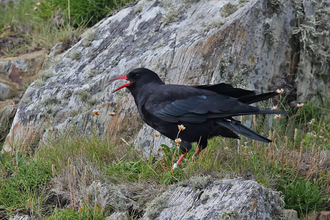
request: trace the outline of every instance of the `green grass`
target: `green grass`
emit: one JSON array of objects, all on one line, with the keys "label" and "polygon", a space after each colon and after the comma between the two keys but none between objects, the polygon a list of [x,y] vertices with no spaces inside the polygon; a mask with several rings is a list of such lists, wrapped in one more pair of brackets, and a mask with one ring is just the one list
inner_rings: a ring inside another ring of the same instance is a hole
[{"label": "green grass", "polygon": [[87,207],[82,207],[78,209],[80,210],[64,209],[60,209],[56,208],[52,214],[52,215],[46,218],[48,220],[69,220],[74,219],[89,220],[93,219],[94,220],[101,220],[105,219],[105,218],[104,214],[100,212],[97,208]]},{"label": "green grass", "polygon": [[1,160],[0,161],[0,186],[1,184],[0,193],[0,205],[5,207],[9,214],[13,212],[19,207],[22,213],[29,211],[35,215],[41,215],[46,207],[44,205],[47,199],[47,196],[45,191],[50,180],[51,176],[51,168],[45,161],[41,161],[23,156],[20,152],[16,152],[16,155],[12,156],[9,155],[5,157],[0,153]]},{"label": "green grass", "polygon": [[[133,0],[118,1],[114,0],[88,1],[73,0],[69,1],[65,0],[43,0],[39,1],[40,5],[37,5],[37,1],[29,0],[20,0],[16,3],[10,2],[4,5],[0,5],[0,38],[7,40],[15,39],[16,43],[4,45],[0,50],[0,56],[16,56],[20,54],[43,49],[50,50],[57,42],[64,42],[64,44],[72,44],[86,28],[94,25],[113,11],[125,5]],[[59,24],[53,21],[55,13],[61,17]]]},{"label": "green grass", "polygon": [[34,16],[33,16],[34,1],[28,0],[24,1],[22,1],[16,4],[12,2],[0,6],[0,30],[8,30],[10,29],[14,31],[21,31],[26,28],[31,28],[31,25],[33,25]]},{"label": "green grass", "polygon": [[[65,23],[59,27],[54,26],[51,19],[43,19],[39,17],[40,11],[34,11],[34,7],[36,7],[36,1],[28,0],[23,1],[21,0],[14,4],[13,2],[8,3],[3,6],[0,6],[0,38],[4,38],[4,41],[14,39],[14,43],[1,46],[0,55],[7,56],[15,56],[32,51],[44,49],[49,51],[57,42],[62,42],[65,44],[70,44],[72,40],[82,33],[85,27],[85,23],[75,27]],[[52,10],[52,14],[56,13]]]},{"label": "green grass", "polygon": [[315,181],[309,179],[305,179],[301,176],[299,176],[295,179],[290,179],[290,174],[282,176],[278,183],[278,190],[282,192],[284,196],[284,201],[285,199],[287,209],[292,209],[296,210],[299,214],[299,216],[303,216],[308,214],[310,212],[316,210],[320,210],[325,207],[329,205],[327,200],[329,199],[329,195],[324,195],[322,191],[322,181],[319,180]]},{"label": "green grass", "polygon": [[117,9],[133,1],[131,0],[123,0],[125,1],[110,0],[87,1],[73,0],[69,1],[65,0],[41,0],[38,12],[38,16],[44,20],[51,18],[55,11],[59,8],[63,9],[58,11],[62,15],[65,22],[69,23],[73,26],[79,26],[83,23],[85,23],[89,26],[92,26],[112,12],[115,9]]},{"label": "green grass", "polygon": [[[315,106],[311,104],[306,104],[300,109],[292,110],[291,115],[283,116],[279,119],[274,119],[268,135],[274,142],[267,144],[244,139],[240,141],[222,138],[215,138],[209,141],[209,145],[193,162],[190,158],[193,154],[194,150],[188,153],[178,169],[172,171],[175,147],[162,145],[163,156],[159,158],[152,156],[144,158],[142,152],[130,144],[114,145],[111,139],[94,135],[90,137],[78,137],[75,132],[63,134],[47,144],[40,146],[32,156],[28,157],[18,152],[14,156],[8,155],[1,155],[0,165],[1,177],[0,200],[8,213],[12,213],[17,206],[24,210],[34,210],[35,215],[56,219],[60,219],[64,216],[79,216],[83,219],[93,218],[100,219],[104,218],[105,213],[100,213],[92,204],[86,203],[86,207],[82,209],[77,202],[79,198],[83,198],[83,191],[95,180],[107,183],[133,185],[137,183],[155,183],[159,185],[168,185],[189,179],[194,176],[209,175],[215,178],[232,178],[249,174],[262,185],[281,191],[286,203],[286,208],[296,209],[301,217],[312,211],[323,210],[329,206],[328,197],[330,186],[330,173],[325,167],[318,163],[320,159],[322,150],[329,150],[329,110],[317,107],[315,112]],[[49,199],[41,199],[50,195],[47,186],[57,192],[57,197],[63,202],[61,208],[56,199],[51,200],[57,208],[52,211]],[[256,124],[256,130],[265,134],[269,128],[261,126],[263,119],[261,118],[251,118]],[[70,201],[69,196],[77,198],[76,201]],[[323,112],[323,116],[318,116],[319,111]],[[179,158],[179,151],[174,160]],[[313,136],[321,134],[322,138]],[[242,120],[250,120],[245,116]],[[141,206],[145,206],[146,200]]]}]

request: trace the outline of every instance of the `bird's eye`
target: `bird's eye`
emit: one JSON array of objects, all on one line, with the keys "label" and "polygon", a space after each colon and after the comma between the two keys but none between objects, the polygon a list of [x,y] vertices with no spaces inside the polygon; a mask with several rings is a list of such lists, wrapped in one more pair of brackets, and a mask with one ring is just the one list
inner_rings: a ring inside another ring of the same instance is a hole
[{"label": "bird's eye", "polygon": [[138,73],[134,75],[136,76],[134,77],[139,78],[140,76],[140,74]]}]

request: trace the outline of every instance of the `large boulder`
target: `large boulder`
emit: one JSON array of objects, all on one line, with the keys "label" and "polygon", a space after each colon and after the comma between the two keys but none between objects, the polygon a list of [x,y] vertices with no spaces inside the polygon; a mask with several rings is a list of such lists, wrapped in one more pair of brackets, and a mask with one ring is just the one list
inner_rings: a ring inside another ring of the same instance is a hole
[{"label": "large boulder", "polygon": [[175,220],[176,219],[204,220],[218,219],[239,220],[260,219],[269,220],[284,219],[292,213],[284,210],[284,203],[283,199],[279,193],[263,186],[252,180],[234,179],[224,179],[226,180],[213,179],[209,176],[194,176],[189,179],[170,186],[165,190],[161,187],[156,187],[151,184],[143,186],[138,184],[113,186],[100,183],[93,183],[85,190],[88,195],[83,197],[82,204],[87,202],[93,206],[97,205],[102,210],[110,214],[106,219],[133,219],[137,218],[145,220],[156,219],[162,220],[167,219]]},{"label": "large boulder", "polygon": [[208,181],[207,177],[194,177],[189,184],[177,187],[167,191],[152,201],[147,208],[143,219],[188,219],[192,220],[209,219],[231,219],[235,220],[242,219],[246,220],[253,219],[264,219],[266,220],[285,219],[284,202],[280,195],[276,192],[263,187],[256,182],[250,180],[232,179],[213,181]]},{"label": "large boulder", "polygon": [[[16,145],[34,145],[41,140],[46,141],[55,137],[62,132],[73,132],[86,135],[93,133],[111,136],[113,140],[124,139],[142,146],[147,153],[159,147],[160,143],[168,143],[167,139],[153,137],[154,130],[144,125],[139,116],[132,97],[125,89],[111,95],[111,91],[123,82],[107,84],[108,80],[116,76],[125,74],[136,67],[147,67],[157,72],[166,83],[171,83],[191,85],[225,82],[242,88],[255,90],[261,92],[283,88],[287,93],[289,102],[313,100],[326,95],[330,85],[328,51],[329,43],[326,39],[329,22],[328,0],[317,3],[311,0],[301,0],[283,1],[278,0],[224,1],[173,1],[146,0],[139,1],[136,5],[126,8],[107,18],[85,33],[77,44],[65,52],[50,59],[53,64],[27,90],[19,106],[9,134],[4,145],[4,150],[9,150]],[[92,110],[99,110],[99,116],[93,115]],[[107,114],[111,112],[116,112],[115,117]]]}]

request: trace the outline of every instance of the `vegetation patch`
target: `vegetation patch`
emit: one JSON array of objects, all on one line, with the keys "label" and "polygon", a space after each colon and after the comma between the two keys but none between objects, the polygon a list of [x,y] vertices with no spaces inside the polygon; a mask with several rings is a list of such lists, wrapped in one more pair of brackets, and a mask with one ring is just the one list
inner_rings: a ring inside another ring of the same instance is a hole
[{"label": "vegetation patch", "polygon": [[165,193],[158,197],[157,197],[152,201],[148,205],[146,209],[146,213],[147,215],[150,219],[154,219],[160,214],[163,209],[167,207],[166,203],[170,196],[170,194],[169,193]]},{"label": "vegetation patch", "polygon": [[[98,218],[104,218],[117,210],[124,201],[133,205],[129,212],[131,217],[140,218],[146,211],[149,218],[156,218],[166,206],[166,194],[156,199],[169,185],[177,183],[182,186],[191,185],[195,190],[205,188],[211,179],[225,178],[229,176],[243,176],[247,173],[251,173],[250,177],[266,187],[281,191],[287,208],[292,208],[298,211],[300,218],[313,210],[325,210],[328,206],[330,180],[326,162],[324,152],[329,149],[330,128],[329,109],[318,107],[309,102],[299,107],[291,109],[286,109],[289,115],[272,119],[271,127],[265,126],[265,117],[243,117],[243,122],[251,120],[255,130],[267,136],[274,141],[269,144],[248,140],[227,140],[221,137],[210,140],[208,148],[204,149],[193,162],[189,159],[193,154],[193,149],[183,160],[178,169],[172,170],[175,147],[162,145],[162,157],[151,156],[145,158],[139,149],[128,143],[124,145],[113,145],[109,137],[100,137],[94,134],[89,137],[81,137],[75,132],[78,128],[55,137],[37,148],[33,153],[17,153],[0,155],[0,194],[0,199],[7,215],[14,212],[19,206],[22,211],[33,209],[34,216],[41,216],[55,219],[59,216],[86,216]],[[95,182],[101,182],[118,189],[111,194],[117,195],[122,199],[112,201],[110,208],[98,202],[96,207],[92,201],[101,195],[96,190],[88,191],[89,187],[95,189]],[[276,106],[285,106],[285,96],[280,94],[281,98]],[[17,193],[17,185],[26,178],[25,182]],[[205,197],[202,201],[206,201],[209,197]]]},{"label": "vegetation patch", "polygon": [[220,13],[222,17],[227,17],[229,16],[238,10],[238,9],[237,5],[234,5],[230,3],[229,3],[225,5],[220,9]]},{"label": "vegetation patch", "polygon": [[207,25],[204,25],[206,26],[202,29],[206,32],[214,28],[218,28],[222,26],[224,23],[225,22],[218,20],[220,21],[215,21]]},{"label": "vegetation patch", "polygon": [[[31,0],[20,0],[16,2],[9,2],[0,6],[0,56],[17,56],[17,55],[43,49],[50,50],[56,43],[61,42],[69,48],[70,43],[74,43],[79,35],[84,31],[86,26],[92,26],[115,10],[133,1],[133,0],[116,1],[114,0],[88,1],[72,0],[68,1],[62,0],[42,0],[38,2]],[[85,42],[86,46],[90,44],[91,40]]]},{"label": "vegetation patch", "polygon": [[73,50],[69,53],[68,57],[72,59],[73,60],[79,60],[81,58],[81,54],[77,51]]},{"label": "vegetation patch", "polygon": [[97,36],[96,32],[92,30],[88,30],[88,33],[87,31],[86,36],[83,42],[83,46],[85,47],[89,47],[91,44],[91,42],[97,38]]},{"label": "vegetation patch", "polygon": [[178,7],[173,6],[170,4],[166,2],[164,3],[165,13],[162,18],[161,22],[165,25],[167,25],[180,19],[182,15],[181,14],[180,9],[181,11],[182,6]]}]

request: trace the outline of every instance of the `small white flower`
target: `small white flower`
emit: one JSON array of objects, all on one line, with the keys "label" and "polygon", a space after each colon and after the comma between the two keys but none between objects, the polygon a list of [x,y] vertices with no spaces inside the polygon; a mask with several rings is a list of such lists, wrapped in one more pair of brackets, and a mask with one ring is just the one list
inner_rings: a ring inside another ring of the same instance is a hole
[{"label": "small white flower", "polygon": [[282,94],[284,91],[284,89],[280,88],[282,89],[277,89],[276,92],[280,94]]},{"label": "small white flower", "polygon": [[186,129],[184,125],[178,125],[178,129],[181,131],[185,130]]},{"label": "small white flower", "polygon": [[275,114],[274,119],[280,119],[281,117],[281,115],[276,115]]},{"label": "small white flower", "polygon": [[298,103],[297,106],[299,108],[303,107],[304,104],[302,103]]}]

